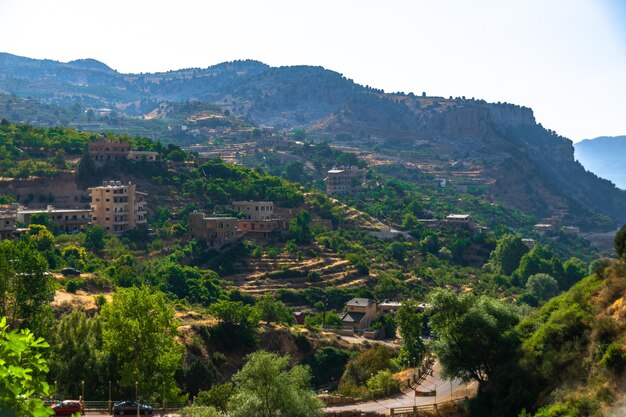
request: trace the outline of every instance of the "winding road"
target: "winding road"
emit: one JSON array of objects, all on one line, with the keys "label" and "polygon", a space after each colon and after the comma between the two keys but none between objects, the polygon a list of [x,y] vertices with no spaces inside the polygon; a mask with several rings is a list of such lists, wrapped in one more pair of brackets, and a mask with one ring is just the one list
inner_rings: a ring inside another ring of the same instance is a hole
[{"label": "winding road", "polygon": [[413,390],[409,390],[395,396],[378,400],[339,406],[333,406],[325,408],[325,412],[352,410],[356,410],[365,412],[372,411],[384,414],[389,414],[391,408],[410,407],[417,405],[426,405],[445,402],[456,399],[474,395],[477,387],[476,383],[465,384],[458,380],[454,380],[450,381],[442,379],[440,375],[440,367],[437,361],[433,367],[433,375],[428,375],[416,390],[425,392],[428,391],[436,390],[436,397],[415,397]]}]

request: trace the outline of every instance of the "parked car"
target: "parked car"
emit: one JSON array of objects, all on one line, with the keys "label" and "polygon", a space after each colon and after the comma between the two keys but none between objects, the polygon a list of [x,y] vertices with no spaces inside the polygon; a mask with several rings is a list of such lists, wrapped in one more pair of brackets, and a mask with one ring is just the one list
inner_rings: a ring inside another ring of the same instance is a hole
[{"label": "parked car", "polygon": [[75,413],[81,413],[81,405],[80,401],[76,400],[63,400],[51,405],[51,409],[53,410],[55,415],[71,415]]},{"label": "parked car", "polygon": [[63,276],[79,276],[81,275],[81,271],[75,268],[67,267],[68,268],[64,268],[60,271]]},{"label": "parked car", "polygon": [[136,415],[138,406],[141,415],[153,415],[153,409],[150,405],[142,403],[138,403],[137,401],[123,401],[114,404],[113,409],[113,415]]}]

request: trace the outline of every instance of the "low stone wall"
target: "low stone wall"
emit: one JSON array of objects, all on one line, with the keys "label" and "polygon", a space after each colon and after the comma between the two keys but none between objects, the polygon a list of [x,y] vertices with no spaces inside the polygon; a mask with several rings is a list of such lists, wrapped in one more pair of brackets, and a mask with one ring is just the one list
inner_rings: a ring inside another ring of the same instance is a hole
[{"label": "low stone wall", "polygon": [[324,413],[326,417],[382,417],[385,415],[374,412],[365,412],[357,411],[349,410],[351,411],[328,412]]}]

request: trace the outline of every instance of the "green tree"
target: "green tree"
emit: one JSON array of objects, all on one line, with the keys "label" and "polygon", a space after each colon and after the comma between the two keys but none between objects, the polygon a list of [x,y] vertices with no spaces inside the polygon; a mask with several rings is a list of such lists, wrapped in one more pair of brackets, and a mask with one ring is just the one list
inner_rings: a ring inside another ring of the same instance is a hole
[{"label": "green tree", "polygon": [[45,376],[48,371],[46,360],[42,356],[43,351],[50,346],[41,338],[37,338],[27,329],[9,331],[5,316],[0,318],[0,414],[4,417],[44,417],[53,414],[52,410],[41,401],[37,396],[47,396],[49,392],[49,386],[45,380]]},{"label": "green tree", "polygon": [[536,297],[539,301],[544,301],[556,295],[559,289],[557,281],[551,276],[544,273],[541,273],[530,276],[527,281],[526,286],[527,291]]},{"label": "green tree", "polygon": [[50,312],[49,305],[53,298],[54,292],[51,281],[45,273],[47,266],[46,260],[32,245],[25,242],[1,241],[0,246],[0,316],[6,317],[8,326],[12,329],[20,327],[26,327],[38,330]]},{"label": "green tree", "polygon": [[56,326],[54,334],[50,340],[52,354],[49,361],[50,369],[49,380],[56,380],[58,383],[57,390],[68,398],[77,398],[81,393],[81,386],[77,381],[84,380],[86,397],[91,399],[95,396],[103,397],[105,393],[102,389],[108,379],[108,373],[106,359],[102,352],[102,337],[100,324],[98,318],[89,318],[83,311],[74,311],[62,317]]},{"label": "green tree", "polygon": [[55,241],[53,234],[48,230],[46,226],[39,224],[30,224],[28,231],[28,240],[32,242],[36,246],[38,250],[42,251],[46,251],[52,249]]},{"label": "green tree", "polygon": [[275,299],[270,293],[266,293],[260,298],[258,300],[256,304],[260,319],[268,323],[276,322],[277,323],[283,323],[289,325],[294,323],[294,317],[290,311],[284,303]]},{"label": "green tree", "polygon": [[257,343],[257,331],[259,318],[257,309],[252,306],[243,304],[242,302],[236,302],[224,300],[219,300],[211,306],[210,311],[212,315],[216,317],[219,322],[215,328],[216,340],[225,348],[231,348],[238,345],[253,346]]},{"label": "green tree", "polygon": [[96,184],[100,181],[102,177],[99,172],[94,162],[89,153],[85,152],[81,157],[78,165],[77,176],[78,182],[82,184],[87,186]]},{"label": "green tree", "polygon": [[519,236],[510,234],[508,234],[501,237],[498,241],[496,247],[491,254],[491,261],[494,265],[498,266],[504,275],[509,275],[519,267],[520,261],[525,254],[529,251],[529,248],[524,244]]},{"label": "green tree", "polygon": [[482,384],[488,381],[490,376],[500,364],[505,363],[511,358],[515,349],[517,339],[513,328],[519,322],[519,316],[511,306],[494,299],[469,293],[458,296],[448,290],[437,289],[431,293],[427,312],[430,316],[430,325],[437,338],[431,344],[440,361],[443,376],[447,378],[459,378],[465,381],[475,380]]},{"label": "green tree", "polygon": [[247,417],[251,416],[262,417],[315,417],[323,415],[322,402],[309,389],[310,373],[308,367],[299,365],[289,369],[289,358],[279,356],[273,353],[262,351],[257,351],[249,356],[246,364],[233,378],[237,390],[228,404],[229,416],[234,417]]},{"label": "green tree", "polygon": [[300,162],[296,161],[292,161],[285,166],[284,175],[287,180],[294,182],[302,182],[304,177],[304,165]]},{"label": "green tree", "polygon": [[398,325],[399,331],[403,341],[401,356],[410,366],[415,366],[420,363],[426,351],[426,347],[422,338],[425,318],[423,310],[418,303],[412,300],[408,300],[403,302],[396,314],[395,319]]},{"label": "green tree", "polygon": [[573,285],[587,275],[588,269],[584,262],[578,258],[572,257],[566,261],[563,265],[564,275],[563,279],[559,280],[559,287],[563,290],[567,290]]},{"label": "green tree", "polygon": [[105,235],[106,233],[103,227],[99,225],[95,225],[95,226],[88,228],[85,233],[85,241],[84,246],[86,249],[96,253],[100,252],[104,249],[105,243]]},{"label": "green tree", "polygon": [[50,225],[50,216],[46,213],[36,213],[31,216],[30,220],[30,224],[35,224],[42,225],[48,228]]},{"label": "green tree", "polygon": [[406,253],[406,249],[405,245],[401,242],[393,242],[389,245],[388,250],[391,256],[396,260],[401,263],[404,262],[405,255]]},{"label": "green tree", "polygon": [[102,321],[103,349],[118,365],[120,379],[119,383],[129,394],[133,391],[137,381],[140,394],[145,399],[155,399],[162,396],[163,391],[168,400],[178,399],[179,392],[173,376],[183,360],[183,348],[177,341],[177,324],[174,318],[174,311],[162,292],[153,292],[147,287],[118,289],[111,302],[103,306],[101,316]]},{"label": "green tree", "polygon": [[306,211],[301,211],[292,218],[289,229],[295,240],[299,244],[307,244],[311,242],[313,238],[312,233],[310,229],[310,214]]},{"label": "green tree", "polygon": [[626,225],[625,223],[617,233],[614,240],[616,253],[617,253],[619,257],[624,257],[626,254]]}]

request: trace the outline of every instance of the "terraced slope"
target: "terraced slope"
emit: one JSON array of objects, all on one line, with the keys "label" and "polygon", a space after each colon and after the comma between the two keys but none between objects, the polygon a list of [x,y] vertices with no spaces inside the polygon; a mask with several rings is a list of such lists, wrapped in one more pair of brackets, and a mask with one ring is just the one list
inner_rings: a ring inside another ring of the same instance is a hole
[{"label": "terraced slope", "polygon": [[[282,288],[299,289],[311,286],[322,287],[336,286],[351,287],[362,285],[368,280],[368,276],[359,275],[355,267],[348,261],[343,259],[321,247],[317,247],[319,251],[319,256],[300,259],[285,253],[275,258],[271,258],[266,255],[258,258],[248,258],[235,265],[235,274],[223,278],[240,290],[253,294],[260,294],[277,290]],[[319,279],[312,279],[308,277],[311,270],[319,274]]]}]

